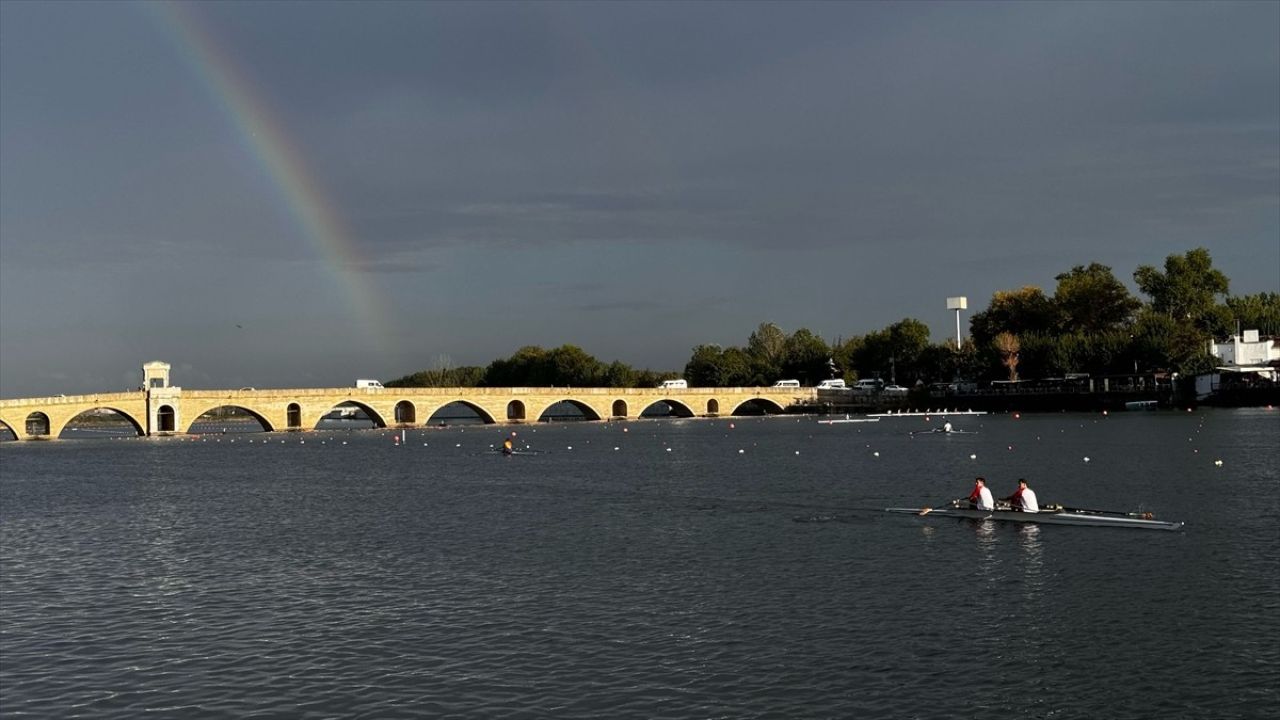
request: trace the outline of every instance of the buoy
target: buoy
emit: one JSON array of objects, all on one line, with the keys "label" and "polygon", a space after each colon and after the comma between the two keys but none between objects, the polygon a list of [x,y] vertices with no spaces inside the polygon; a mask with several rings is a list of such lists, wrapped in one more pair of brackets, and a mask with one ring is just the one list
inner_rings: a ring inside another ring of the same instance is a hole
[{"label": "buoy", "polygon": [[1216,460],[1215,461],[1214,465],[1220,467],[1223,465],[1223,461],[1220,459]]},{"label": "buoy", "polygon": [[880,453],[877,451],[875,451],[872,456],[879,457]]},{"label": "buoy", "polygon": [[971,460],[976,460],[976,454],[972,454],[969,456]]},{"label": "buoy", "polygon": [[1090,458],[1087,456],[1086,455],[1083,459],[1083,461],[1087,463],[1090,462]]},{"label": "buoy", "polygon": [[740,448],[738,451],[739,454],[744,454],[745,452],[745,450]]}]

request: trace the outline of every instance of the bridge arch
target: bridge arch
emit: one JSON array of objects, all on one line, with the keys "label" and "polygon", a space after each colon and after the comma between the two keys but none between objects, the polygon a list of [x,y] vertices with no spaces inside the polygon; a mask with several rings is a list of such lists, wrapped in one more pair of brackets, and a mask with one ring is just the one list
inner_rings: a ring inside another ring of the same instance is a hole
[{"label": "bridge arch", "polygon": [[25,419],[25,431],[27,436],[33,438],[48,438],[57,436],[52,434],[52,429],[49,417],[46,413],[40,411],[36,411],[27,415]]},{"label": "bridge arch", "polygon": [[498,422],[492,413],[476,403],[461,399],[451,399],[436,406],[426,417],[429,419],[450,405],[461,405],[467,408],[476,414],[484,424],[495,424]]},{"label": "bridge arch", "polygon": [[416,424],[416,409],[415,404],[407,400],[402,400],[397,402],[394,408],[394,419],[397,424]]},{"label": "bridge arch", "polygon": [[595,408],[583,401],[572,398],[564,398],[545,404],[541,409],[534,417],[535,420],[541,421],[544,415],[553,407],[562,403],[567,403],[582,412],[586,420],[603,420],[601,413]]},{"label": "bridge arch", "polygon": [[[349,398],[333,405],[320,413],[320,417],[327,415],[340,408],[347,407],[355,407],[364,412],[369,418],[375,428],[386,428],[388,424],[382,413],[380,413],[370,405],[358,400]],[[318,419],[316,425],[311,429],[315,429],[318,425]],[[393,408],[393,415],[397,409]]]},{"label": "bridge arch", "polygon": [[259,423],[265,432],[272,432],[277,429],[264,413],[256,409],[239,404],[222,402],[209,404],[205,406],[196,406],[199,410],[187,416],[192,419],[188,422],[184,432],[193,433],[195,427],[205,415],[221,408],[231,408],[245,412]]},{"label": "bridge arch", "polygon": [[680,417],[695,417],[696,413],[686,404],[680,401],[669,398],[663,398],[651,402],[642,409],[639,414],[642,415],[656,405],[663,404],[667,405],[670,409],[670,414]]},{"label": "bridge arch", "polygon": [[517,400],[512,400],[507,403],[506,412],[506,419],[509,421],[524,421],[527,416],[527,410],[524,402]]},{"label": "bridge arch", "polygon": [[766,414],[781,414],[785,412],[785,408],[776,402],[767,398],[759,397],[745,399],[737,404],[730,413],[732,415],[747,414],[742,411],[748,407],[756,407]]},{"label": "bridge arch", "polygon": [[[67,428],[80,419],[102,410],[110,411],[114,415],[126,421],[133,430],[137,436],[146,436],[146,428],[139,419],[133,416],[128,412],[115,407],[103,406],[95,408],[86,409],[68,418],[59,426],[57,435],[50,435],[59,438]],[[171,419],[172,417],[172,408],[169,408]]]}]

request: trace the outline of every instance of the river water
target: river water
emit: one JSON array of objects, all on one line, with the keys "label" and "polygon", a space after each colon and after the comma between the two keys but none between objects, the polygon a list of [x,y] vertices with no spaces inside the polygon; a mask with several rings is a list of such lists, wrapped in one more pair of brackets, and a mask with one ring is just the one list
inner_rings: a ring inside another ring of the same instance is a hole
[{"label": "river water", "polygon": [[[492,451],[510,428],[467,426],[399,432],[376,430],[0,444],[0,717],[620,718],[1273,718],[1280,695],[1280,410],[1260,409],[951,418],[967,435],[910,435],[941,421],[902,417],[873,424],[818,425],[812,417],[543,424],[515,429],[532,454],[506,457]],[[930,505],[967,494],[976,473],[1006,496],[1024,476],[1044,503],[1144,511],[1187,524],[1182,532],[1011,525],[883,513],[885,507]]]}]

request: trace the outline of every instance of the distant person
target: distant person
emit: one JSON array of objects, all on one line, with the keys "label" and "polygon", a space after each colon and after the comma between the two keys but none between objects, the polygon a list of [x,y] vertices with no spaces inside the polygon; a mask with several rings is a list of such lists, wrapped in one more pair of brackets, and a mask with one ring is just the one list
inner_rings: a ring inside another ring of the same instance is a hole
[{"label": "distant person", "polygon": [[950,422],[945,422],[942,428],[942,432],[947,433],[952,432],[952,426]]},{"label": "distant person", "polygon": [[991,491],[986,485],[984,477],[976,477],[973,490],[968,498],[971,507],[975,509],[984,510],[994,510],[994,500]]},{"label": "distant person", "polygon": [[502,450],[503,455],[511,455],[514,451],[514,447],[512,439],[509,437],[504,440]]},{"label": "distant person", "polygon": [[1019,489],[1006,499],[1010,504],[1011,509],[1015,511],[1035,513],[1039,511],[1038,502],[1035,492],[1029,488],[1025,479],[1019,479]]}]

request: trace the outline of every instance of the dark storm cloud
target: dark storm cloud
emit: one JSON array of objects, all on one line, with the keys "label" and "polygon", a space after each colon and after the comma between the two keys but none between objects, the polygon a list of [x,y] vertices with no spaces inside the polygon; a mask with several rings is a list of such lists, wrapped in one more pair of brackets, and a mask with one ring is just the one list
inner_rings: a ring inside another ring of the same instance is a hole
[{"label": "dark storm cloud", "polygon": [[[354,322],[344,289],[433,312],[430,326],[395,312],[378,319],[411,346],[386,365],[404,373],[414,357],[445,352],[465,363],[510,354],[509,342],[573,343],[641,365],[675,368],[693,342],[739,343],[763,319],[847,336],[915,315],[945,330],[938,297],[967,292],[972,308],[1010,284],[1045,283],[1077,263],[1105,262],[1123,279],[1136,267],[1203,244],[1242,293],[1277,289],[1280,244],[1280,3],[271,3],[198,3],[185,8],[224,64],[235,68],[253,107],[237,106],[216,91],[182,39],[150,6],[116,3],[0,3],[0,378],[5,395],[72,343],[42,332],[32,312],[109,352],[112,369],[193,347],[245,375],[253,363],[218,356],[226,344],[182,333],[197,320],[219,328],[228,309],[279,329],[265,333],[345,379],[350,356],[330,348],[328,325]],[[273,168],[246,134],[250,110],[273,125],[298,163],[292,176]],[[319,238],[302,217],[301,192],[335,222],[335,240]],[[517,303],[521,327],[496,339],[480,330]],[[667,347],[665,356],[628,357],[627,350]],[[289,361],[278,347],[239,350]],[[167,312],[192,322],[163,323]]]}]

